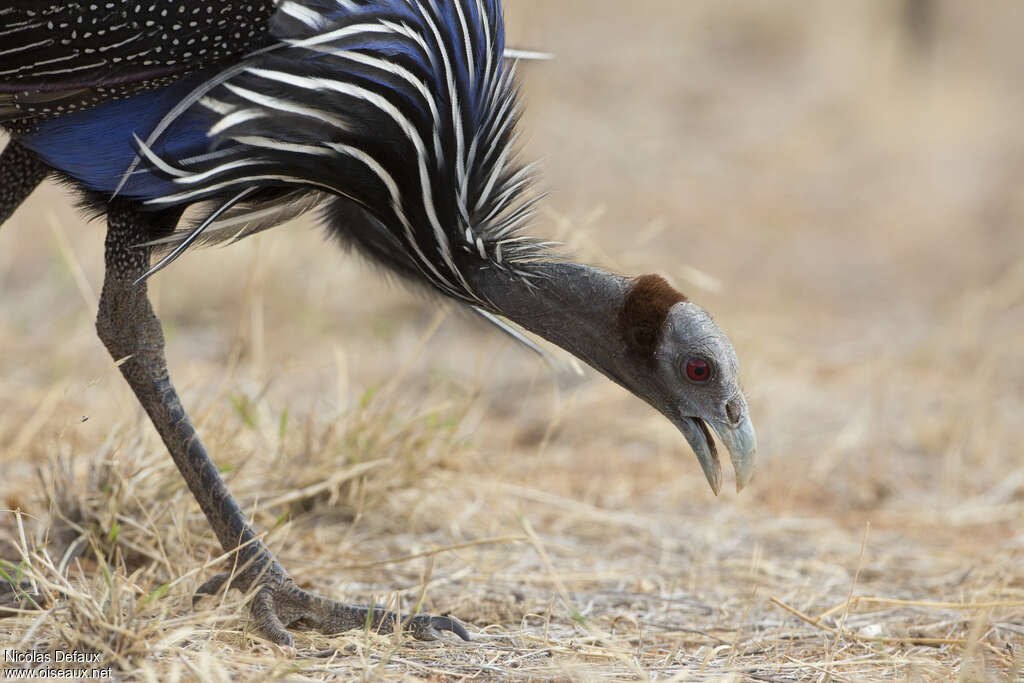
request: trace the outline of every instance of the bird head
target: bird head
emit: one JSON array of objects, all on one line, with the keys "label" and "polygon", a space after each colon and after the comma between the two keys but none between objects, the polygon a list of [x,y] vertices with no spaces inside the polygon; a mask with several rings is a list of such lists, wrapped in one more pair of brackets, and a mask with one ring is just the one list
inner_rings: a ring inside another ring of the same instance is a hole
[{"label": "bird head", "polygon": [[722,475],[712,429],[730,452],[739,491],[751,480],[756,460],[756,435],[738,379],[739,363],[729,339],[702,308],[688,300],[659,275],[626,278],[591,266],[560,260],[519,263],[516,271],[493,267],[477,269],[468,273],[473,287],[488,304],[486,309],[509,319],[570,352],[657,409],[681,431],[695,453],[714,493],[720,492]]},{"label": "bird head", "polygon": [[625,351],[614,372],[616,380],[661,412],[681,431],[694,451],[713,491],[717,494],[721,486],[721,467],[708,424],[729,451],[736,474],[737,490],[741,490],[752,478],[756,457],[756,435],[738,379],[739,368],[737,356],[728,338],[701,307],[689,301],[658,275],[644,275],[627,282],[618,319],[618,328]]}]

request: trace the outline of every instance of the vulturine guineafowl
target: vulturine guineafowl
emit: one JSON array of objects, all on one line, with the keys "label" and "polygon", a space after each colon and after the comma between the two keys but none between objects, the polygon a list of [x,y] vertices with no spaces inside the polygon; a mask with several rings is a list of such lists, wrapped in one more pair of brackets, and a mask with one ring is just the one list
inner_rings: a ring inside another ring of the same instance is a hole
[{"label": "vulturine guineafowl", "polygon": [[[381,609],[340,604],[298,588],[255,533],[219,475],[169,381],[161,326],[148,301],[146,279],[196,242],[236,240],[313,208],[331,234],[402,278],[461,302],[502,326],[505,318],[571,352],[663,413],[686,436],[716,494],[722,479],[711,428],[730,451],[740,488],[752,475],[756,445],[731,343],[705,312],[656,275],[628,278],[569,261],[547,244],[521,234],[532,213],[531,167],[519,165],[514,149],[518,94],[512,69],[505,58],[503,22],[499,0],[288,0],[272,1],[124,0],[66,3],[15,0],[0,7],[0,122],[12,135],[0,161],[0,223],[7,218],[45,176],[56,175],[80,189],[90,209],[107,216],[106,269],[96,324],[99,335],[155,426],[222,545],[238,564],[235,587],[258,590],[250,608],[259,630],[277,644],[292,644],[287,627],[299,621],[329,633],[366,625],[391,631],[398,617]],[[469,637],[455,618],[419,615],[403,621],[414,636],[429,639],[445,629]],[[198,203],[207,209],[199,222],[179,228],[183,210]],[[204,583],[202,594],[224,585],[226,574]]]}]

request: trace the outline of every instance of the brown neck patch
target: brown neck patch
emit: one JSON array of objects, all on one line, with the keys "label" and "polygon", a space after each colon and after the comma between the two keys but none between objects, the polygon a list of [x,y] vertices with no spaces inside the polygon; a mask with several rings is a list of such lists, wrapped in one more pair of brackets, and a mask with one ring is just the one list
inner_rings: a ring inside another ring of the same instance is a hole
[{"label": "brown neck patch", "polygon": [[659,342],[662,326],[671,307],[679,302],[688,300],[683,294],[676,290],[660,275],[648,274],[635,278],[626,294],[624,303],[619,315],[619,330],[630,353],[648,364],[653,364],[655,351]]}]

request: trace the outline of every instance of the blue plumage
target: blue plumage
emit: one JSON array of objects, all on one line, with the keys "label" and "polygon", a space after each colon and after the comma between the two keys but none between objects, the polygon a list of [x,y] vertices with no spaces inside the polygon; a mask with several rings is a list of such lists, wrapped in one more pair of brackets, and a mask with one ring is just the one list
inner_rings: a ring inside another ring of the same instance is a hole
[{"label": "blue plumage", "polygon": [[[207,73],[196,73],[169,86],[143,92],[128,98],[110,101],[92,108],[42,121],[33,132],[19,137],[21,144],[33,150],[49,165],[73,177],[90,190],[113,194],[137,155],[133,134],[144,140],[173,107],[195,88],[211,76]],[[161,156],[172,159],[183,159],[207,153],[209,144],[206,131],[212,123],[210,112],[201,108],[192,108],[158,139],[155,149]],[[124,196],[144,200],[164,195],[174,190],[173,182],[165,176],[154,173],[150,167],[139,167],[130,176],[121,191]]]}]

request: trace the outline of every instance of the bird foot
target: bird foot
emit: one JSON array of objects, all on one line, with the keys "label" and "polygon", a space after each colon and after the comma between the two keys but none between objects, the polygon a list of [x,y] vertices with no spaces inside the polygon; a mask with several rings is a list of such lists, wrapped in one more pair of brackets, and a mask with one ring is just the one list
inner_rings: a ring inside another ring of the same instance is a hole
[{"label": "bird foot", "polygon": [[[442,631],[450,631],[466,641],[471,640],[468,631],[456,618],[448,616],[418,615],[399,615],[378,605],[365,606],[343,604],[300,588],[289,578],[285,577],[271,582],[264,582],[249,605],[257,632],[276,644],[286,647],[294,647],[294,641],[287,628],[294,625],[310,628],[325,634],[332,634],[363,627],[381,633],[392,633],[397,623],[417,640],[429,641],[438,639]],[[198,588],[193,598],[193,605],[204,595],[216,594],[231,577],[227,572],[212,577]],[[234,586],[240,588],[239,577],[235,577]]]}]

